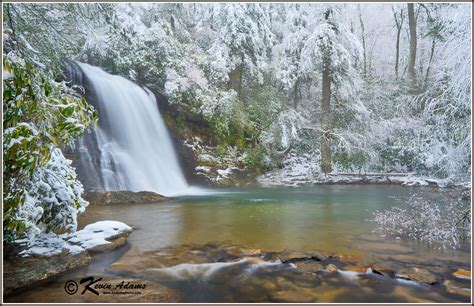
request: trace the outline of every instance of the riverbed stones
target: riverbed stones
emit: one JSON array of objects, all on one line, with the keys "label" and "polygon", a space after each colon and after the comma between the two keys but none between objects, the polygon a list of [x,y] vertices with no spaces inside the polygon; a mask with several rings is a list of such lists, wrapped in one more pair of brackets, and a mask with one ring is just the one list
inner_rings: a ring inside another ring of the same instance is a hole
[{"label": "riverbed stones", "polygon": [[283,263],[292,263],[300,261],[304,261],[312,259],[312,256],[306,253],[294,251],[285,251],[278,256]]},{"label": "riverbed stones", "polygon": [[443,284],[448,292],[454,294],[461,295],[466,297],[470,297],[471,295],[471,289],[465,285],[455,281],[451,280],[444,280]]},{"label": "riverbed stones", "polygon": [[414,253],[412,249],[406,246],[404,246],[400,244],[395,243],[377,242],[365,242],[357,245],[358,249],[370,252],[382,254],[391,254],[396,255],[403,254],[407,254]]},{"label": "riverbed stones", "polygon": [[85,198],[89,203],[91,205],[108,205],[131,204],[137,204],[154,203],[163,202],[169,198],[153,192],[147,191],[134,192],[130,191],[111,191],[103,192],[91,191],[86,194]]},{"label": "riverbed stones", "polygon": [[366,272],[368,268],[367,266],[354,265],[350,265],[348,266],[344,266],[343,269],[345,271],[347,271],[359,273],[364,273]]},{"label": "riverbed stones", "polygon": [[412,280],[417,282],[432,285],[437,283],[441,280],[440,276],[437,275],[425,269],[417,267],[410,267],[412,268],[407,268],[397,271],[396,276],[396,277],[406,279]]},{"label": "riverbed stones", "polygon": [[367,259],[363,256],[359,254],[345,254],[341,256],[340,256],[339,260],[342,262],[347,263],[352,263],[365,262],[366,260]]},{"label": "riverbed stones", "polygon": [[386,277],[394,278],[395,276],[395,272],[399,267],[395,265],[385,262],[381,263],[376,263],[371,265],[372,271],[377,274],[379,274]]},{"label": "riverbed stones", "polygon": [[257,249],[249,249],[243,248],[236,246],[231,246],[226,248],[227,254],[231,255],[229,256],[240,257],[244,257],[261,256],[262,254],[261,250]]},{"label": "riverbed stones", "polygon": [[70,234],[66,240],[70,243],[81,247],[91,253],[98,253],[115,250],[126,243],[128,237],[132,231],[131,227],[121,222],[115,221],[101,221],[85,226],[84,229]]},{"label": "riverbed stones", "polygon": [[297,269],[305,273],[315,273],[315,272],[324,270],[324,267],[320,262],[312,260],[305,260],[307,261],[302,261],[294,263]]},{"label": "riverbed stones", "polygon": [[274,302],[283,302],[302,303],[307,303],[314,302],[315,298],[312,296],[308,294],[301,292],[293,290],[285,290],[283,291],[278,291],[274,292],[271,296],[271,301]]},{"label": "riverbed stones", "polygon": [[458,271],[453,272],[453,276],[458,277],[456,278],[467,279],[471,279],[471,271],[469,270],[461,269],[456,270]]},{"label": "riverbed stones", "polygon": [[336,265],[332,264],[328,264],[326,267],[326,269],[327,271],[333,273],[331,272],[336,272],[338,269]]}]

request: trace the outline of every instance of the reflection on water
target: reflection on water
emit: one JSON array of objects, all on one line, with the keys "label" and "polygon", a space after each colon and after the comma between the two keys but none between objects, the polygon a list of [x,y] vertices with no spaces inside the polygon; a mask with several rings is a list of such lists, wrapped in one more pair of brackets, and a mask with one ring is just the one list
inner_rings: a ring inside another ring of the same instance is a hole
[{"label": "reflection on water", "polygon": [[[201,197],[182,197],[164,203],[136,205],[104,206],[91,206],[79,220],[81,226],[100,220],[115,220],[124,222],[135,228],[126,247],[111,254],[98,256],[88,270],[77,271],[75,275],[94,272],[105,277],[122,277],[139,278],[180,291],[180,301],[196,302],[225,301],[230,302],[241,301],[360,302],[425,302],[430,301],[449,302],[462,300],[462,297],[449,295],[438,286],[428,288],[407,282],[383,279],[378,275],[370,273],[341,272],[310,277],[297,273],[287,265],[257,264],[244,261],[232,263],[218,263],[194,262],[188,251],[176,255],[177,264],[146,260],[168,247],[190,244],[198,245],[213,242],[225,242],[251,249],[271,251],[296,250],[300,251],[321,250],[338,253],[350,261],[365,265],[386,260],[400,264],[413,263],[427,266],[441,274],[460,267],[470,269],[470,254],[468,241],[461,250],[440,250],[417,242],[386,237],[379,233],[373,233],[374,224],[367,221],[375,210],[390,208],[395,202],[395,197],[407,197],[414,189],[395,186],[318,186],[304,189],[258,189],[218,193]],[[70,301],[63,293],[54,294],[54,288],[59,286],[64,278],[71,277],[72,273],[44,287],[31,290],[14,298],[19,301]],[[448,196],[424,190],[424,196],[449,201]],[[128,262],[128,267],[120,270],[114,268]],[[49,300],[43,295],[48,292]]]}]

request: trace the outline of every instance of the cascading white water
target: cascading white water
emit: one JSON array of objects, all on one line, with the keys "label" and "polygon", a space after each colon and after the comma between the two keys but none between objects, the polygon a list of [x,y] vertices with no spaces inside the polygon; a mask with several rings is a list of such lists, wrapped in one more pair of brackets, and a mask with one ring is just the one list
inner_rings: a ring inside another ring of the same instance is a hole
[{"label": "cascading white water", "polygon": [[92,161],[94,153],[81,141],[79,151],[82,164],[88,168],[89,173],[100,171],[97,175],[101,178],[103,188],[108,191],[128,190],[133,191],[153,191],[168,196],[184,194],[189,193],[189,186],[180,168],[172,142],[158,109],[154,94],[122,77],[110,74],[97,67],[82,63],[77,63],[83,71],[94,88],[100,111],[100,126],[93,131],[98,150],[100,170],[94,168]]}]

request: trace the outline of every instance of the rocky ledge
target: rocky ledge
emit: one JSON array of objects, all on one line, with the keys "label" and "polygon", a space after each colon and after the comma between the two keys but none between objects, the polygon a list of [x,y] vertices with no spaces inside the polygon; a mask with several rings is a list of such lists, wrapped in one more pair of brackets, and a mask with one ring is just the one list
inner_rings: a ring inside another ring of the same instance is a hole
[{"label": "rocky ledge", "polygon": [[51,233],[41,235],[29,242],[23,241],[16,241],[15,254],[9,254],[10,258],[4,258],[3,262],[4,272],[3,276],[4,283],[3,287],[4,297],[14,292],[39,285],[52,280],[62,273],[86,266],[90,263],[91,258],[90,255],[97,253],[111,251],[125,244],[129,235],[132,231],[132,228],[123,223],[115,221],[100,221],[95,223],[88,225],[82,230],[69,234],[56,235]]},{"label": "rocky ledge", "polygon": [[92,205],[104,205],[127,204],[139,204],[152,203],[163,202],[169,198],[153,192],[147,191],[134,192],[130,191],[109,191],[105,192],[91,191],[86,194],[85,199]]}]

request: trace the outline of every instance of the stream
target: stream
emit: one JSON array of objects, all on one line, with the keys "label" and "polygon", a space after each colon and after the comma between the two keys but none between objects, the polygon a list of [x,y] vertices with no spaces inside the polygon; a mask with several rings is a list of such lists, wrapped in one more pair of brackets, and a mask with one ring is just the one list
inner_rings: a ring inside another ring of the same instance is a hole
[{"label": "stream", "polygon": [[[8,302],[134,302],[389,302],[467,302],[470,298],[448,292],[441,284],[427,285],[405,280],[384,277],[365,269],[358,273],[349,271],[302,273],[292,264],[282,263],[278,256],[232,257],[230,250],[247,254],[290,251],[309,252],[316,250],[341,256],[337,264],[346,263],[355,266],[369,266],[374,263],[387,262],[402,266],[415,265],[426,268],[448,279],[459,268],[470,270],[470,241],[465,241],[460,249],[443,249],[401,237],[393,237],[374,231],[375,225],[371,220],[374,211],[387,209],[397,204],[396,198],[403,199],[416,192],[426,197],[446,201],[452,196],[447,192],[434,192],[427,188],[413,188],[389,185],[329,185],[299,188],[251,189],[228,189],[202,196],[178,197],[164,203],[109,206],[89,206],[84,214],[79,218],[80,228],[90,223],[102,220],[115,220],[123,222],[135,228],[126,245],[111,253],[96,255],[88,267],[68,273],[54,281],[9,298]],[[64,292],[64,283],[68,280],[91,276],[111,281],[131,280],[146,282],[147,286],[140,294],[96,296],[90,293],[69,295]],[[216,255],[213,262],[205,254],[220,254],[220,250],[227,250],[222,260]]]}]

